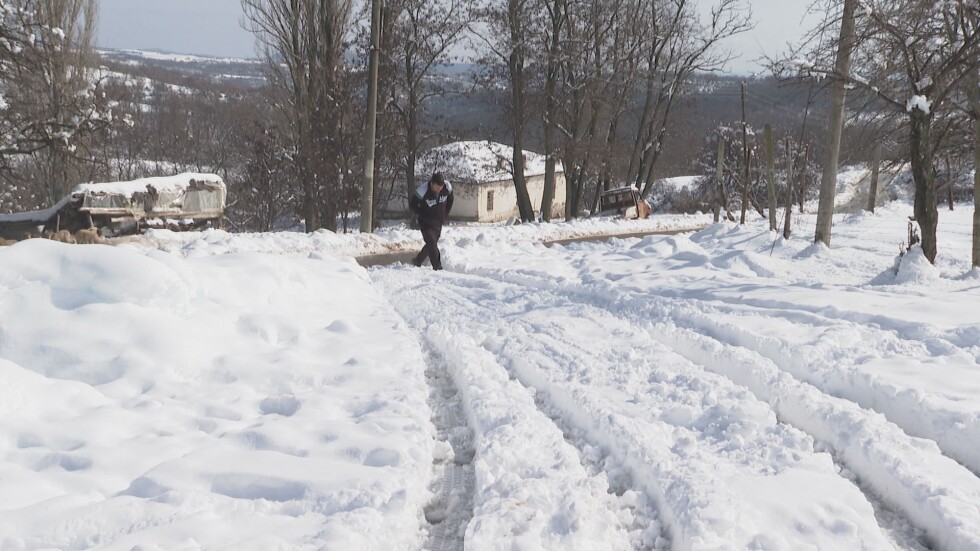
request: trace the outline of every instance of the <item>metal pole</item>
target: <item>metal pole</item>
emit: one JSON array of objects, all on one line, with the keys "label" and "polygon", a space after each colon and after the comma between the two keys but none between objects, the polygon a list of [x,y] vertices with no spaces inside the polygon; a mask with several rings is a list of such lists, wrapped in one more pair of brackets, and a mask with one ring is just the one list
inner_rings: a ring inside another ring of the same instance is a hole
[{"label": "metal pole", "polygon": [[368,100],[364,145],[364,169],[362,190],[361,233],[371,233],[373,229],[373,200],[377,107],[378,69],[379,64],[381,0],[372,0],[371,41],[369,63]]}]

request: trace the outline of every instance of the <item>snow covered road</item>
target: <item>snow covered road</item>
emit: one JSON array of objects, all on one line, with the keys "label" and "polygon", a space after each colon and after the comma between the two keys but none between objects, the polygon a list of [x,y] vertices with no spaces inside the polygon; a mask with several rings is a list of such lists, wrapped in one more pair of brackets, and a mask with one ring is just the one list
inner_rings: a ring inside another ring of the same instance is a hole
[{"label": "snow covered road", "polygon": [[[939,286],[945,293],[902,285],[902,277],[943,282],[933,267],[916,266],[913,254],[894,272],[861,273],[862,265],[815,246],[799,245],[767,258],[751,242],[769,246],[766,234],[721,225],[690,236],[649,238],[554,247],[500,243],[485,237],[477,248],[466,242],[448,252],[446,266],[457,273],[430,274],[400,267],[371,271],[398,310],[454,368],[483,354],[482,371],[507,375],[528,391],[557,426],[580,435],[572,444],[600,449],[606,474],[626,472],[633,490],[653,505],[653,525],[672,549],[884,549],[897,548],[980,549],[980,415],[975,322],[977,287],[970,276]],[[519,523],[482,537],[500,542],[529,530]],[[807,278],[827,267],[840,269],[830,284]],[[481,533],[468,531],[466,545],[481,549]],[[475,499],[478,509],[489,482],[478,480]],[[650,544],[623,525],[636,549]],[[482,385],[457,370],[457,385]],[[478,453],[477,462],[506,461]],[[750,246],[731,251],[733,238]],[[462,346],[475,351],[466,357],[454,351]],[[545,541],[554,535],[536,528]]]},{"label": "snow covered road", "polygon": [[[457,385],[481,387],[488,396],[478,403],[507,407],[516,401],[503,393],[494,395],[478,377],[515,377],[531,393],[538,394],[565,422],[583,433],[585,440],[608,453],[607,468],[625,470],[633,481],[633,489],[654,503],[674,549],[731,548],[801,549],[891,548],[878,526],[872,508],[855,485],[840,475],[828,454],[815,453],[808,436],[778,421],[770,408],[732,381],[686,359],[650,337],[647,332],[599,308],[574,303],[547,291],[470,276],[439,274],[419,281],[402,270],[379,272],[373,277],[389,290],[404,318],[434,325],[421,327],[429,345],[450,355],[450,364],[476,368],[477,377],[457,374]],[[564,510],[552,506],[534,511],[541,518],[539,527],[503,522],[501,498],[496,476],[477,479],[477,508],[487,501],[487,517],[496,519],[494,530],[483,535],[478,521],[467,534],[467,549],[506,548],[507,539],[538,538],[544,549],[573,548],[550,539],[548,512]],[[516,477],[541,481],[536,470],[529,477],[511,469],[503,454],[552,451],[528,436],[521,447],[478,445],[477,461]],[[554,432],[554,425],[539,415],[507,420],[515,429],[532,434]],[[564,491],[570,484],[561,477],[537,489],[539,501]],[[578,496],[578,512],[599,501],[594,509],[602,511],[600,495],[590,500]],[[512,495],[502,498],[533,505]],[[638,548],[643,548],[643,538],[633,538]],[[514,487],[527,488],[527,480]],[[584,540],[573,532],[574,542]]]}]

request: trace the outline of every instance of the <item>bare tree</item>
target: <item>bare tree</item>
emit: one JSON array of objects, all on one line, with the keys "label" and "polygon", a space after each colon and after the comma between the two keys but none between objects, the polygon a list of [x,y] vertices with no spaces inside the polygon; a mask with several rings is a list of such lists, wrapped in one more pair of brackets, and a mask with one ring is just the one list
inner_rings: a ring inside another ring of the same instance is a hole
[{"label": "bare tree", "polygon": [[88,159],[89,137],[109,125],[113,118],[109,101],[102,92],[102,76],[95,70],[94,41],[97,7],[97,0],[0,0],[0,169],[6,169],[9,177],[16,157],[20,170],[30,171],[46,184],[37,195],[49,203],[60,199],[70,185],[77,183],[81,169]]},{"label": "bare tree", "polygon": [[743,0],[720,0],[712,10],[708,23],[703,26],[695,10],[697,4],[684,0],[646,0],[647,14],[652,28],[648,31],[651,38],[645,45],[644,66],[645,94],[643,107],[640,113],[640,126],[631,155],[627,177],[647,194],[652,186],[654,168],[663,149],[663,142],[669,127],[672,110],[678,98],[682,96],[686,82],[694,72],[720,70],[731,58],[731,54],[718,49],[719,41],[751,29],[751,12]]},{"label": "bare tree", "polygon": [[386,20],[390,26],[388,43],[384,53],[387,58],[389,89],[388,107],[395,112],[404,141],[400,156],[404,163],[406,197],[410,197],[416,186],[415,174],[417,160],[421,152],[436,136],[423,133],[422,118],[427,100],[446,94],[446,88],[431,78],[438,66],[450,62],[453,48],[459,44],[471,19],[469,2],[462,0],[449,0],[445,2],[432,2],[428,0],[393,0],[386,5]]},{"label": "bare tree", "polygon": [[351,160],[344,157],[341,130],[344,120],[344,85],[343,56],[347,46],[345,41],[350,30],[351,0],[241,0],[248,27],[257,37],[267,62],[269,76],[273,87],[282,93],[275,103],[289,122],[288,131],[296,151],[297,174],[302,186],[302,212],[308,232],[322,226],[336,230],[336,216],[341,207],[348,203],[343,176],[350,172]]},{"label": "bare tree", "polygon": [[528,118],[528,79],[526,62],[535,23],[536,7],[533,0],[487,0],[477,11],[478,19],[490,29],[483,41],[495,59],[503,62],[506,67],[506,79],[510,88],[510,110],[513,133],[513,144],[512,171],[521,221],[533,221],[535,216],[526,181],[523,149]]},{"label": "bare tree", "polygon": [[685,92],[685,87],[693,72],[720,69],[731,56],[717,48],[719,40],[748,29],[750,13],[742,0],[722,0],[713,10],[707,24],[700,23],[695,3],[687,0],[571,0],[565,3],[559,97],[562,107],[557,128],[564,160],[567,191],[566,215],[575,217],[585,205],[586,189],[594,185],[590,208],[596,209],[601,191],[617,181],[643,186],[645,195],[651,191],[652,176],[671,122],[672,109]]},{"label": "bare tree", "polygon": [[544,188],[541,207],[543,221],[551,222],[556,183],[556,161],[558,154],[556,147],[556,139],[558,108],[560,100],[558,96],[559,76],[563,51],[561,41],[568,19],[568,0],[546,0],[545,5],[547,12],[547,20],[542,37],[542,49],[546,52],[544,97],[545,105],[543,115],[545,167]]},{"label": "bare tree", "polygon": [[[779,74],[795,73],[802,75],[828,77],[874,96],[884,108],[904,116],[909,143],[911,166],[915,187],[914,215],[921,229],[923,253],[933,263],[937,253],[936,231],[938,219],[934,160],[942,135],[936,133],[936,121],[944,121],[952,107],[952,99],[972,78],[980,66],[980,37],[977,32],[978,4],[971,0],[952,0],[936,4],[929,0],[864,0],[857,11],[853,69],[846,74],[836,70],[830,60],[837,47],[827,31],[839,24],[838,11],[839,0],[827,0],[824,4],[826,19],[811,32],[806,65],[787,61],[773,66]],[[798,52],[791,52],[787,59],[801,58]]]},{"label": "bare tree", "polygon": [[639,9],[639,0],[586,0],[568,3],[563,43],[567,45],[561,63],[561,109],[558,115],[558,126],[566,178],[566,218],[580,214],[589,184],[596,186],[593,205],[604,182],[608,183],[610,170],[621,159],[614,159],[614,144],[618,136],[619,122],[628,109],[638,74],[640,49],[645,33],[635,31],[643,22]]}]

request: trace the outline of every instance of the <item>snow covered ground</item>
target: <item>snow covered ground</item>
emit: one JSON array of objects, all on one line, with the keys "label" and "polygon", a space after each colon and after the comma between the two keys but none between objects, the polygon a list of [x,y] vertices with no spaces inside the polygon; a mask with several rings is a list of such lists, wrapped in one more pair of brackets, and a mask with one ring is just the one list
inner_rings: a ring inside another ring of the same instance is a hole
[{"label": "snow covered ground", "polygon": [[793,239],[778,238],[761,219],[746,225],[716,224],[694,233],[547,246],[540,242],[569,237],[691,227],[707,222],[704,217],[445,229],[442,272],[400,265],[363,269],[348,256],[417,248],[417,234],[399,228],[371,235],[159,233],[115,246],[73,246],[33,239],[0,250],[0,549],[169,549],[376,549],[721,550],[980,549],[980,271],[969,268],[971,207],[940,212],[939,261],[933,268],[916,248],[898,260],[911,206],[894,202],[876,212],[837,216],[832,248],[812,244],[813,215],[796,216]]}]

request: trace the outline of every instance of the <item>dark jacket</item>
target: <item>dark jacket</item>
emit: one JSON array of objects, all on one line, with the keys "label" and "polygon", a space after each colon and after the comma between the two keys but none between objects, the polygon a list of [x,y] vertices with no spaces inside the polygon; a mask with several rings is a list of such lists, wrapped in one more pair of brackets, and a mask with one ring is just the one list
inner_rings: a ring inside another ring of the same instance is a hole
[{"label": "dark jacket", "polygon": [[438,194],[431,190],[427,182],[419,185],[409,202],[409,207],[418,217],[419,225],[423,227],[440,228],[447,221],[453,205],[453,195],[451,183],[446,181],[443,189]]}]

